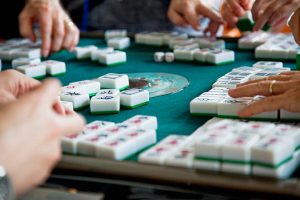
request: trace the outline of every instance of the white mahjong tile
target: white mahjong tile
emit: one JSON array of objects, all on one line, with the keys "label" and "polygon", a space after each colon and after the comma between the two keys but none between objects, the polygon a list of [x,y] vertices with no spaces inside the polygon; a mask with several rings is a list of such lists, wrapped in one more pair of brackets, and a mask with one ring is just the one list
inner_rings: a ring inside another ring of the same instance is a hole
[{"label": "white mahjong tile", "polygon": [[109,159],[120,160],[124,159],[129,156],[135,153],[136,151],[135,142],[134,144],[134,139],[131,138],[124,135],[122,135],[112,139],[109,139],[103,143],[98,145],[96,152],[96,156],[100,158],[105,158]]},{"label": "white mahjong tile", "polygon": [[272,49],[271,57],[277,59],[288,59],[288,49],[287,51],[288,47],[284,45],[279,44],[281,45],[279,45],[273,46]]},{"label": "white mahjong tile", "polygon": [[96,95],[97,96],[104,96],[109,95],[116,96],[120,94],[120,91],[117,89],[102,89],[98,91]]},{"label": "white mahjong tile", "polygon": [[73,82],[69,84],[72,85],[77,85],[81,86],[80,85],[84,87],[86,92],[91,96],[95,95],[99,90],[100,92],[101,84],[99,81],[89,80],[82,80],[84,81]]},{"label": "white mahjong tile", "polygon": [[285,179],[291,176],[293,172],[297,169],[298,165],[296,163],[296,159],[294,158],[290,160],[278,167],[271,168],[273,167],[266,167],[258,165],[254,165],[252,168],[252,175],[256,176],[267,177],[272,178]]},{"label": "white mahjong tile", "polygon": [[290,139],[285,138],[276,136],[266,136],[251,148],[251,158],[254,165],[258,165],[264,167],[271,168],[280,166],[281,164],[292,157],[294,152],[294,142]]},{"label": "white mahjong tile", "polygon": [[127,123],[135,126],[142,129],[149,129],[156,130],[158,126],[157,119],[157,117],[153,116],[140,115],[136,115],[123,122],[123,123]]},{"label": "white mahjong tile", "polygon": [[115,52],[110,52],[104,53],[99,55],[99,63],[107,65],[115,65],[125,63],[127,61],[127,57],[126,52],[120,51],[113,51]]},{"label": "white mahjong tile", "polygon": [[256,63],[252,66],[255,68],[265,69],[266,68],[283,68],[283,63],[281,62],[265,61],[260,61]]},{"label": "white mahjong tile", "polygon": [[41,63],[41,59],[39,58],[33,58],[35,59],[27,58],[16,58],[18,59],[14,59],[12,62],[12,66],[14,69],[19,66],[33,64],[37,64]]},{"label": "white mahjong tile", "polygon": [[106,30],[105,33],[105,38],[106,40],[117,37],[126,37],[127,35],[127,30],[123,29],[116,29],[112,30]]},{"label": "white mahjong tile", "polygon": [[149,98],[150,99],[148,90],[138,89],[129,89],[131,90],[126,90],[120,93],[121,106],[129,108],[133,108],[141,106],[146,104],[149,102]]},{"label": "white mahjong tile", "polygon": [[146,39],[151,32],[145,31],[144,32],[136,33],[134,37],[135,39],[135,43],[138,44],[146,44]]},{"label": "white mahjong tile", "polygon": [[233,136],[234,135],[229,132],[221,131],[210,131],[205,133],[197,138],[196,137],[195,150],[196,157],[200,157],[198,158],[201,159],[201,157],[215,159],[220,159],[222,155],[221,153],[221,149],[224,143],[233,137]]},{"label": "white mahjong tile", "polygon": [[222,119],[214,123],[212,123],[206,126],[206,130],[209,131],[214,131],[227,132],[235,134],[243,133],[244,129],[247,127],[247,123],[242,122],[237,120],[226,119]]},{"label": "white mahjong tile", "polygon": [[157,32],[152,32],[148,34],[147,33],[145,37],[144,36],[143,44],[154,46],[163,46],[164,44],[164,36],[165,34]]},{"label": "white mahjong tile", "polygon": [[216,50],[209,52],[206,56],[206,60],[208,63],[220,65],[218,64],[225,64],[229,63],[234,62],[235,58],[235,54],[234,51],[223,49],[219,49],[221,50]]},{"label": "white mahjong tile", "polygon": [[192,168],[194,163],[195,149],[191,144],[187,144],[187,145],[179,149],[169,157],[166,160],[165,165],[170,166],[180,167],[187,168]]},{"label": "white mahjong tile", "polygon": [[109,134],[101,132],[97,134],[90,136],[83,140],[80,140],[77,145],[77,150],[78,154],[88,156],[96,157],[96,153],[98,146],[106,141],[110,138],[115,138],[118,136],[115,134]]},{"label": "white mahjong tile", "polygon": [[295,60],[296,58],[297,53],[299,53],[300,51],[300,47],[297,45],[288,49],[288,59]]},{"label": "white mahjong tile", "polygon": [[175,151],[175,148],[170,147],[172,146],[162,145],[159,142],[159,144],[149,149],[142,153],[138,156],[138,161],[143,163],[156,164],[160,165],[164,164],[165,160]]},{"label": "white mahjong tile", "polygon": [[117,96],[109,95],[101,95],[99,96],[95,96],[91,98],[90,106],[90,110],[92,114],[111,114],[118,113],[120,110],[120,96],[116,95]]},{"label": "white mahjong tile", "polygon": [[298,127],[289,125],[277,125],[272,131],[269,135],[271,136],[275,136],[283,138],[292,139],[294,144],[294,147],[295,151],[299,149],[300,147],[300,129]]},{"label": "white mahjong tile", "polygon": [[97,47],[93,45],[89,45],[91,46],[76,47],[75,50],[75,54],[77,59],[83,59],[90,58],[91,56],[92,51],[98,50],[97,49]]},{"label": "white mahjong tile", "polygon": [[251,134],[237,134],[231,139],[226,142],[223,146],[221,152],[222,150],[222,163],[221,170],[225,172],[244,174],[250,174],[251,164],[250,166],[251,158],[251,146],[252,146],[258,141],[260,137],[259,135]]},{"label": "white mahjong tile", "polygon": [[84,107],[89,105],[90,102],[89,95],[84,93],[76,92],[62,92],[60,95],[61,100],[64,101],[72,102],[75,110],[78,110]]},{"label": "white mahjong tile", "polygon": [[102,121],[96,120],[98,121],[94,121],[86,125],[84,129],[85,132],[95,132],[93,133],[97,134],[105,130],[106,129],[111,127],[115,125],[115,123],[106,121]]},{"label": "white mahjong tile", "polygon": [[272,58],[272,45],[264,45],[266,44],[262,45],[256,48],[255,51],[255,58],[260,59],[260,58],[264,59],[268,59]]},{"label": "white mahjong tile", "polygon": [[200,38],[197,40],[200,47],[201,48],[209,48],[220,49],[224,49],[225,47],[225,41],[223,40],[219,40],[208,38]]},{"label": "white mahjong tile", "polygon": [[128,48],[130,45],[130,38],[128,37],[115,37],[117,38],[112,38],[107,40],[107,42],[108,46],[113,48],[116,49],[122,50]]},{"label": "white mahjong tile", "polygon": [[204,63],[204,62],[208,61],[206,59],[207,54],[211,52],[212,50],[213,52],[213,49],[205,48],[204,49],[200,49],[195,52],[194,53],[194,60],[200,62]]},{"label": "white mahjong tile", "polygon": [[111,73],[107,74],[98,78],[98,80],[101,84],[101,87],[107,89],[116,89],[123,90],[129,87],[129,80],[128,75],[124,74],[118,74]]},{"label": "white mahjong tile", "polygon": [[178,48],[174,50],[174,52],[175,60],[188,61],[193,61],[194,59],[194,53],[198,51],[200,49],[198,48]]},{"label": "white mahjong tile", "polygon": [[41,64],[34,64],[19,66],[15,69],[22,73],[30,77],[35,78],[40,78],[46,76],[46,66],[44,64],[40,63]]},{"label": "white mahjong tile", "polygon": [[91,60],[94,61],[98,61],[99,59],[99,55],[105,53],[113,52],[114,50],[114,48],[110,47],[105,47],[103,48],[99,48],[95,50],[94,49],[91,53]]},{"label": "white mahjong tile", "polygon": [[133,141],[135,146],[135,151],[137,152],[142,150],[151,145],[156,143],[157,141],[157,137],[156,132],[154,129],[150,130],[144,129],[137,129],[132,131],[131,131],[124,134],[126,137],[131,138],[132,138]]},{"label": "white mahjong tile", "polygon": [[163,145],[170,146],[176,149],[180,148],[190,142],[191,138],[187,136],[179,135],[169,135],[169,136],[163,139],[160,143]]},{"label": "white mahjong tile", "polygon": [[124,134],[131,131],[135,130],[137,127],[135,126],[123,123],[118,123],[111,127],[107,128],[104,132],[104,133],[113,134]]},{"label": "white mahjong tile", "polygon": [[88,92],[87,92],[85,87],[83,85],[77,84],[75,85],[70,85],[61,87],[60,91],[62,92],[60,93],[69,92],[76,92],[84,94],[88,94]]},{"label": "white mahjong tile", "polygon": [[197,97],[190,102],[190,113],[196,115],[210,115],[214,116],[217,115],[217,107],[218,103],[222,101],[221,98],[209,97],[203,97],[199,96],[201,97]]},{"label": "white mahjong tile", "polygon": [[40,58],[41,56],[41,52],[40,48],[21,48],[16,51],[15,50],[12,54],[12,57],[13,59],[16,58],[24,57],[29,58]]},{"label": "white mahjong tile", "polygon": [[63,62],[52,60],[48,60],[43,62],[42,63],[46,65],[46,70],[48,74],[53,75],[58,75],[66,73],[66,66],[65,62]]},{"label": "white mahjong tile", "polygon": [[246,72],[253,73],[261,71],[261,69],[259,69],[251,67],[244,66],[242,67],[235,68],[231,71],[234,72]]},{"label": "white mahjong tile", "polygon": [[172,41],[172,40],[177,38],[184,39],[188,39],[188,35],[187,33],[183,33],[173,32],[169,34],[165,34],[163,37],[164,43],[166,45],[170,45],[170,41]]},{"label": "white mahjong tile", "polygon": [[255,122],[249,121],[251,122],[248,122],[244,130],[243,129],[243,133],[256,134],[262,136],[264,136],[272,133],[272,130],[275,129],[275,125],[273,123],[261,122]]},{"label": "white mahjong tile", "polygon": [[169,48],[171,49],[175,49],[173,48],[177,45],[183,45],[185,44],[194,42],[194,39],[178,38],[174,38],[170,40],[169,43]]}]

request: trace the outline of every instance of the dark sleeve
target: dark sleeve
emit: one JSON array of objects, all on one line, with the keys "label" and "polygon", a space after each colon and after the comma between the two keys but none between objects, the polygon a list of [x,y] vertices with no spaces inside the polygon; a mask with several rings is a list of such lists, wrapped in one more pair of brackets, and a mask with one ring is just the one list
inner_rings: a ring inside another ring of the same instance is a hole
[{"label": "dark sleeve", "polygon": [[19,30],[19,26],[18,17],[23,8],[25,4],[23,0],[11,0],[7,1],[0,1],[0,38],[6,39],[16,37],[20,37]]}]

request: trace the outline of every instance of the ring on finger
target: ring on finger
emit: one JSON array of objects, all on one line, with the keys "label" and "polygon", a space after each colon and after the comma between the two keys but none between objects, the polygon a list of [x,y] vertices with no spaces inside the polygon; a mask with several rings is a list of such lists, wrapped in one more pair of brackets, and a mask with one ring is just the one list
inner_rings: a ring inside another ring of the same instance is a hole
[{"label": "ring on finger", "polygon": [[273,95],[273,87],[276,82],[276,80],[274,80],[270,82],[269,91],[269,93]]}]

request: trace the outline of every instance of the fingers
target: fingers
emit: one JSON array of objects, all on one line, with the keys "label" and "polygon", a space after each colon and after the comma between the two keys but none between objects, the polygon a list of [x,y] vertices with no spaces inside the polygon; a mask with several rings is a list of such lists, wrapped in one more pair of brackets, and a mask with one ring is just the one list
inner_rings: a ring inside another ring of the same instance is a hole
[{"label": "fingers", "polygon": [[237,87],[239,87],[255,83],[263,81],[269,81],[273,80],[280,81],[288,81],[292,79],[292,77],[287,75],[285,75],[281,74],[283,75],[271,76],[263,79],[251,80],[244,83],[238,84]]},{"label": "fingers", "polygon": [[71,47],[69,50],[70,51],[74,51],[75,48],[79,42],[80,33],[78,28],[75,26],[74,27],[75,31],[74,29],[74,38],[72,42]]},{"label": "fingers", "polygon": [[191,4],[187,3],[183,5],[185,5],[184,13],[183,13],[186,20],[195,30],[200,30],[199,19],[198,13],[196,11],[195,6],[194,8]]},{"label": "fingers", "polygon": [[291,18],[290,22],[289,20],[289,25],[292,31],[294,38],[298,45],[299,44],[300,46],[300,29],[299,31],[300,27],[300,9],[298,9],[293,15]]},{"label": "fingers", "polygon": [[62,116],[57,116],[57,119],[60,127],[62,131],[62,134],[75,133],[82,131],[84,127],[85,122],[84,118],[80,115],[76,114],[78,113],[68,111],[68,115]]},{"label": "fingers", "polygon": [[216,38],[217,31],[218,31],[221,24],[216,22],[211,21],[206,29],[205,28],[204,34],[207,35],[208,35],[209,32],[209,36],[214,38],[215,36]]},{"label": "fingers", "polygon": [[50,47],[51,43],[52,27],[53,22],[52,21],[51,11],[52,12],[50,7],[47,3],[46,5],[42,5],[42,9],[40,11],[39,16],[40,28],[42,40],[42,55],[46,58],[49,54],[51,46]]},{"label": "fingers", "polygon": [[53,25],[52,23],[53,29],[52,27],[53,33],[53,37],[52,35],[53,40],[52,43],[51,50],[55,52],[61,49],[61,46],[62,48],[65,32],[64,22],[61,18],[63,17],[59,14],[56,14],[59,16],[54,16],[53,21]]},{"label": "fingers", "polygon": [[64,21],[64,25],[65,33],[63,44],[63,48],[67,49],[69,51],[73,51],[76,46],[77,46],[79,39],[79,31],[78,29],[71,20],[67,17]]},{"label": "fingers", "polygon": [[14,95],[9,92],[5,90],[0,90],[0,105],[3,105],[10,102],[15,100],[16,99]]},{"label": "fingers", "polygon": [[223,18],[230,28],[232,28],[236,27],[236,25],[238,21],[238,17],[233,14],[233,12],[230,7],[227,3],[224,3],[223,7],[223,11],[222,12]]},{"label": "fingers", "polygon": [[284,96],[285,95],[277,95],[279,96],[274,96],[266,98],[251,104],[242,110],[238,112],[238,115],[243,118],[245,118],[265,112],[272,111],[280,109],[284,106],[284,103],[286,100]]},{"label": "fingers", "polygon": [[270,89],[271,83],[273,81],[262,81],[260,82],[254,83],[236,88],[236,89],[229,90],[228,94],[232,97],[234,98],[245,97],[252,97],[258,95],[268,96],[272,95],[281,94],[293,87],[299,85],[300,81],[289,81],[285,82],[279,81],[274,83],[272,89],[272,93],[270,93]]},{"label": "fingers", "polygon": [[31,16],[27,14],[27,10],[24,10],[19,16],[19,25],[20,33],[23,37],[28,38],[32,41],[35,41],[36,38],[32,28],[32,21]]},{"label": "fingers", "polygon": [[168,16],[172,23],[178,26],[182,26],[183,27],[188,25],[188,23],[184,18],[184,17],[174,10],[173,9],[169,9],[168,14]]},{"label": "fingers", "polygon": [[45,109],[47,108],[47,107],[52,109],[54,105],[57,101],[57,97],[59,93],[60,89],[60,85],[61,86],[58,80],[54,79],[47,79],[38,87],[30,94],[33,99],[38,99],[40,103],[44,105]]},{"label": "fingers", "polygon": [[212,21],[219,23],[223,23],[223,22],[222,18],[219,13],[208,7],[201,3],[196,7],[196,10],[197,14],[200,14],[204,16],[209,18]]},{"label": "fingers", "polygon": [[274,4],[266,3],[264,4],[265,6],[261,8],[261,10],[255,15],[257,15],[257,19],[253,30],[256,31],[261,30],[265,24],[269,24],[270,26],[271,22],[270,19],[272,15],[276,10],[280,9],[281,6],[283,6],[284,2],[278,1]]},{"label": "fingers", "polygon": [[57,101],[54,105],[53,107],[56,112],[61,115],[66,115],[66,110],[63,104],[59,101]]},{"label": "fingers", "polygon": [[244,12],[244,9],[240,3],[241,2],[239,2],[235,0],[230,0],[226,1],[228,5],[234,14],[235,16],[240,17],[244,14],[245,10]]}]

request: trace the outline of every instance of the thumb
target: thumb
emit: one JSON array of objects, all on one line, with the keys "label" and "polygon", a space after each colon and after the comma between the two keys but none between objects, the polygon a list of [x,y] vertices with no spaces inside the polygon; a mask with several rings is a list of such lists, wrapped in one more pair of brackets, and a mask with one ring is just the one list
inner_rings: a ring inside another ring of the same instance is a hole
[{"label": "thumb", "polygon": [[57,97],[59,93],[61,84],[60,83],[58,80],[54,79],[46,79],[46,80],[42,82],[42,84],[35,88],[32,93],[31,93],[29,98],[36,99],[38,99],[40,103],[41,103],[52,108],[53,106],[57,101]]},{"label": "thumb", "polygon": [[222,23],[223,23],[223,21],[219,13],[216,11],[208,7],[201,3],[197,6],[196,11],[197,13],[206,17],[211,18],[209,19],[215,22]]}]

